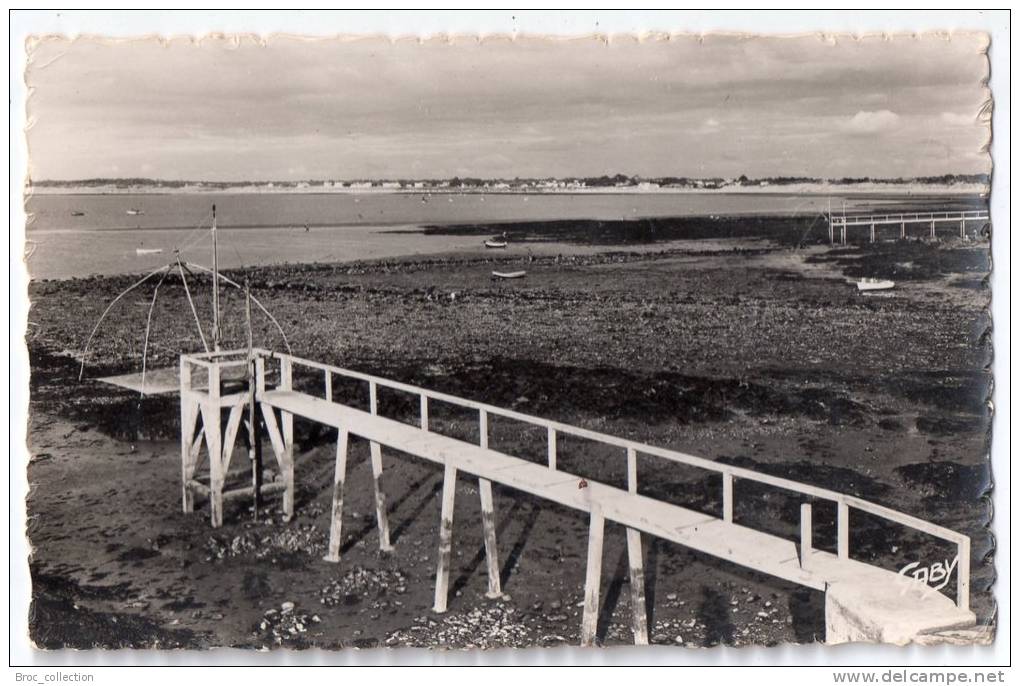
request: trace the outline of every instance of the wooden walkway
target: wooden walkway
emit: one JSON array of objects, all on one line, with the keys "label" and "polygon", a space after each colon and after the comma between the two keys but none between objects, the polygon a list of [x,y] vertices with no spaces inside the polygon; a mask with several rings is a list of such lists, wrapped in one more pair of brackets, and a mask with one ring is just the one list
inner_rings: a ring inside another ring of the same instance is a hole
[{"label": "wooden walkway", "polygon": [[[328,561],[340,562],[344,489],[349,441],[353,435],[370,442],[380,548],[391,549],[385,494],[381,486],[383,447],[410,454],[442,466],[444,473],[434,611],[445,612],[447,605],[457,475],[466,475],[478,479],[490,598],[501,594],[492,482],[589,514],[589,532],[582,645],[593,645],[599,611],[604,525],[607,520],[626,526],[635,643],[648,643],[641,534],[654,536],[751,569],[829,594],[835,589],[879,619],[884,639],[902,642],[924,633],[974,626],[976,617],[969,609],[969,537],[856,498],[819,488],[630,441],[278,353],[257,357],[258,379],[256,396],[283,479],[265,486],[266,491],[284,491],[284,512],[292,514],[294,477],[293,422],[295,417],[338,429]],[[958,546],[957,602],[913,579],[852,558],[848,539],[851,507],[943,539]],[[733,479],[750,479],[817,499],[833,500],[837,505],[837,549],[835,554],[813,548],[811,504],[801,505],[800,541],[792,541],[733,522]],[[723,473],[723,505],[721,517],[698,512],[637,493],[637,461],[644,453]],[[556,436],[562,432],[626,448],[628,487],[624,489],[586,479],[556,468]],[[488,418],[495,413],[546,427],[550,436],[548,463],[538,464],[491,449],[488,444]],[[479,410],[479,443],[470,443],[429,430],[428,402],[430,398]],[[377,415],[377,389],[380,385],[420,395],[419,426]],[[194,491],[212,498],[214,526],[222,519],[222,502],[217,506],[217,494],[194,479],[195,447],[202,439],[182,435],[186,510],[193,507]],[[334,401],[333,376],[353,378],[369,383],[370,407],[368,412]],[[213,400],[190,388],[190,360],[182,359],[182,417],[189,418],[199,410],[187,410],[185,398],[205,399],[206,408],[244,406],[250,398],[246,392]],[[324,398],[293,389],[291,376],[296,364],[324,373]],[[241,420],[241,412],[231,408],[227,443],[213,440],[215,453],[227,455]],[[267,389],[265,363],[274,359],[279,363],[279,384]],[[220,430],[206,421],[203,431],[219,436]],[[206,411],[214,424],[220,413]]]},{"label": "wooden walkway", "polygon": [[[274,408],[339,430],[342,451],[351,435],[432,461],[445,468],[440,558],[436,587],[435,610],[445,611],[451,549],[453,491],[458,472],[512,488],[592,515],[589,561],[601,568],[602,533],[605,520],[762,572],[821,591],[833,584],[852,585],[865,595],[878,591],[891,612],[897,608],[924,617],[917,623],[927,629],[944,629],[974,625],[974,613],[960,609],[946,596],[915,583],[908,583],[899,574],[818,550],[800,550],[794,542],[698,512],[588,480],[582,489],[580,477],[406,424],[295,391],[267,391],[261,401]],[[589,566],[582,643],[592,643],[598,614],[600,573]],[[329,559],[338,561],[340,541],[345,456],[336,478]],[[633,600],[637,611],[633,619],[637,643],[648,641],[643,590]],[[631,559],[632,588],[643,588],[643,566],[639,550]],[[499,590],[498,562],[489,559],[490,587]]]}]

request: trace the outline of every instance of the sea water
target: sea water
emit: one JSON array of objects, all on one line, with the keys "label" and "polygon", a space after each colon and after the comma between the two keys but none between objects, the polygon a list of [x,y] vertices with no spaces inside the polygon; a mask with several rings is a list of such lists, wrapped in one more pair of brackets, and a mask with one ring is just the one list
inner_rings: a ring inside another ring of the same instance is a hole
[{"label": "sea water", "polygon": [[816,214],[825,210],[830,198],[814,195],[715,193],[529,193],[277,193],[34,194],[27,199],[26,255],[30,276],[35,279],[141,272],[173,261],[176,248],[185,260],[210,264],[212,205],[217,205],[219,257],[223,269],[291,262],[330,262],[479,250],[481,239],[477,236],[425,236],[418,230],[424,225],[572,219],[618,220],[651,217],[779,213],[786,214]]}]

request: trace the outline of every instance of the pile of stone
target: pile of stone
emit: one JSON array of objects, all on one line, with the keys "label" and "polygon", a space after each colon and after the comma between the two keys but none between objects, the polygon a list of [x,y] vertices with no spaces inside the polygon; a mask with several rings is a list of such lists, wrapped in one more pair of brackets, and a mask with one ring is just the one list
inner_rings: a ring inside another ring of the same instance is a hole
[{"label": "pile of stone", "polygon": [[250,556],[259,559],[269,558],[281,553],[305,553],[311,556],[322,556],[326,549],[326,537],[314,524],[288,526],[281,529],[274,529],[266,533],[251,529],[233,537],[223,536],[210,536],[205,546],[207,553],[206,561],[221,560],[226,558]]},{"label": "pile of stone", "polygon": [[253,633],[264,638],[276,645],[280,645],[300,639],[302,634],[308,631],[309,627],[322,621],[318,615],[310,615],[297,611],[294,602],[287,601],[281,604],[280,609],[272,608],[266,611],[262,619]]},{"label": "pile of stone", "polygon": [[407,577],[398,570],[377,569],[368,569],[359,566],[349,570],[339,579],[333,581],[320,591],[320,602],[328,608],[342,604],[352,604],[371,595],[377,597],[387,595],[391,593],[402,594],[407,591]]},{"label": "pile of stone", "polygon": [[442,617],[423,616],[415,617],[411,628],[396,631],[389,635],[384,643],[388,646],[435,647],[461,649],[489,649],[509,647],[530,647],[536,644],[534,628],[523,622],[519,614],[509,603],[501,600],[488,605],[460,612],[452,612]]}]

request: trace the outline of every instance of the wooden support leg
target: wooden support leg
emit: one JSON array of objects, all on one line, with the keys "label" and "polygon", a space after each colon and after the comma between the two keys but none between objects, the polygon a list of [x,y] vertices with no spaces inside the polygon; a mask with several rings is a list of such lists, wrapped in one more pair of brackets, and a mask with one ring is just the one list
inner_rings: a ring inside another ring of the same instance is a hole
[{"label": "wooden support leg", "polygon": [[595,645],[599,609],[604,527],[604,518],[600,512],[592,511],[590,515],[590,523],[587,560],[584,608],[581,633],[581,647],[590,647]]},{"label": "wooden support leg", "polygon": [[812,509],[810,504],[806,503],[801,505],[801,517],[800,521],[801,533],[801,546],[800,550],[801,562],[801,567],[806,569],[809,565],[813,545],[812,540]]},{"label": "wooden support leg", "polygon": [[182,504],[183,512],[188,513],[194,511],[194,496],[187,483],[194,477],[196,459],[192,450],[193,442],[198,415],[198,405],[192,400],[182,397],[181,402],[181,443],[180,441],[182,468]]},{"label": "wooden support leg", "polygon": [[444,613],[447,609],[450,557],[451,559],[453,519],[457,472],[455,465],[446,464],[444,472],[444,479],[442,497],[441,518],[434,606],[433,610],[438,613]]},{"label": "wooden support leg", "polygon": [[347,430],[341,429],[338,436],[332,504],[332,510],[329,542],[327,555],[324,559],[330,562],[338,563],[340,559],[340,551],[342,540],[342,524],[343,496],[349,439]]},{"label": "wooden support leg", "polygon": [[293,415],[288,412],[281,412],[281,419],[284,447],[283,462],[282,466],[285,485],[283,500],[284,521],[289,521],[294,515],[294,438]]},{"label": "wooden support leg", "polygon": [[285,448],[283,439],[281,435],[273,408],[263,403],[260,403],[265,425],[273,450],[274,456],[281,473],[284,471],[283,467],[285,459]]},{"label": "wooden support leg", "polygon": [[222,455],[222,442],[220,410],[218,405],[207,404],[202,410],[210,473],[210,497],[211,523],[214,528],[221,526],[223,522],[223,491],[225,476]]},{"label": "wooden support leg", "polygon": [[390,540],[387,513],[386,497],[382,487],[381,481],[383,470],[381,447],[377,442],[370,442],[371,461],[375,494],[375,501],[381,551],[388,552],[393,550]]},{"label": "wooden support leg", "polygon": [[228,472],[230,465],[235,445],[236,439],[244,412],[246,408],[246,403],[240,403],[232,407],[229,414],[222,445],[222,456],[224,473]]},{"label": "wooden support leg", "polygon": [[496,525],[491,481],[484,479],[479,479],[479,490],[484,540],[488,577],[488,586],[487,597],[494,598],[501,596],[500,572],[498,562],[498,552],[496,536]]},{"label": "wooden support leg", "polygon": [[648,645],[647,611],[644,586],[644,575],[641,536],[640,531],[628,527],[626,531],[629,563],[632,613],[632,623],[635,645]]}]

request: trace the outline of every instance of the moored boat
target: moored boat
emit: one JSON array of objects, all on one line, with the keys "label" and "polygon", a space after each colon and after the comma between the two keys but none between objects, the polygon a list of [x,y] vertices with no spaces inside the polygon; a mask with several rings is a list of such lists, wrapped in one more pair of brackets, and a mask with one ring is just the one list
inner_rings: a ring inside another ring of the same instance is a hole
[{"label": "moored boat", "polygon": [[485,240],[484,244],[486,248],[497,249],[505,249],[508,245],[507,241],[503,240]]},{"label": "moored boat", "polygon": [[864,278],[857,282],[857,287],[860,292],[891,289],[895,286],[895,282],[888,280],[872,278]]},{"label": "moored boat", "polygon": [[523,271],[506,272],[492,271],[492,277],[498,279],[517,279],[525,277],[527,272],[522,270]]}]

